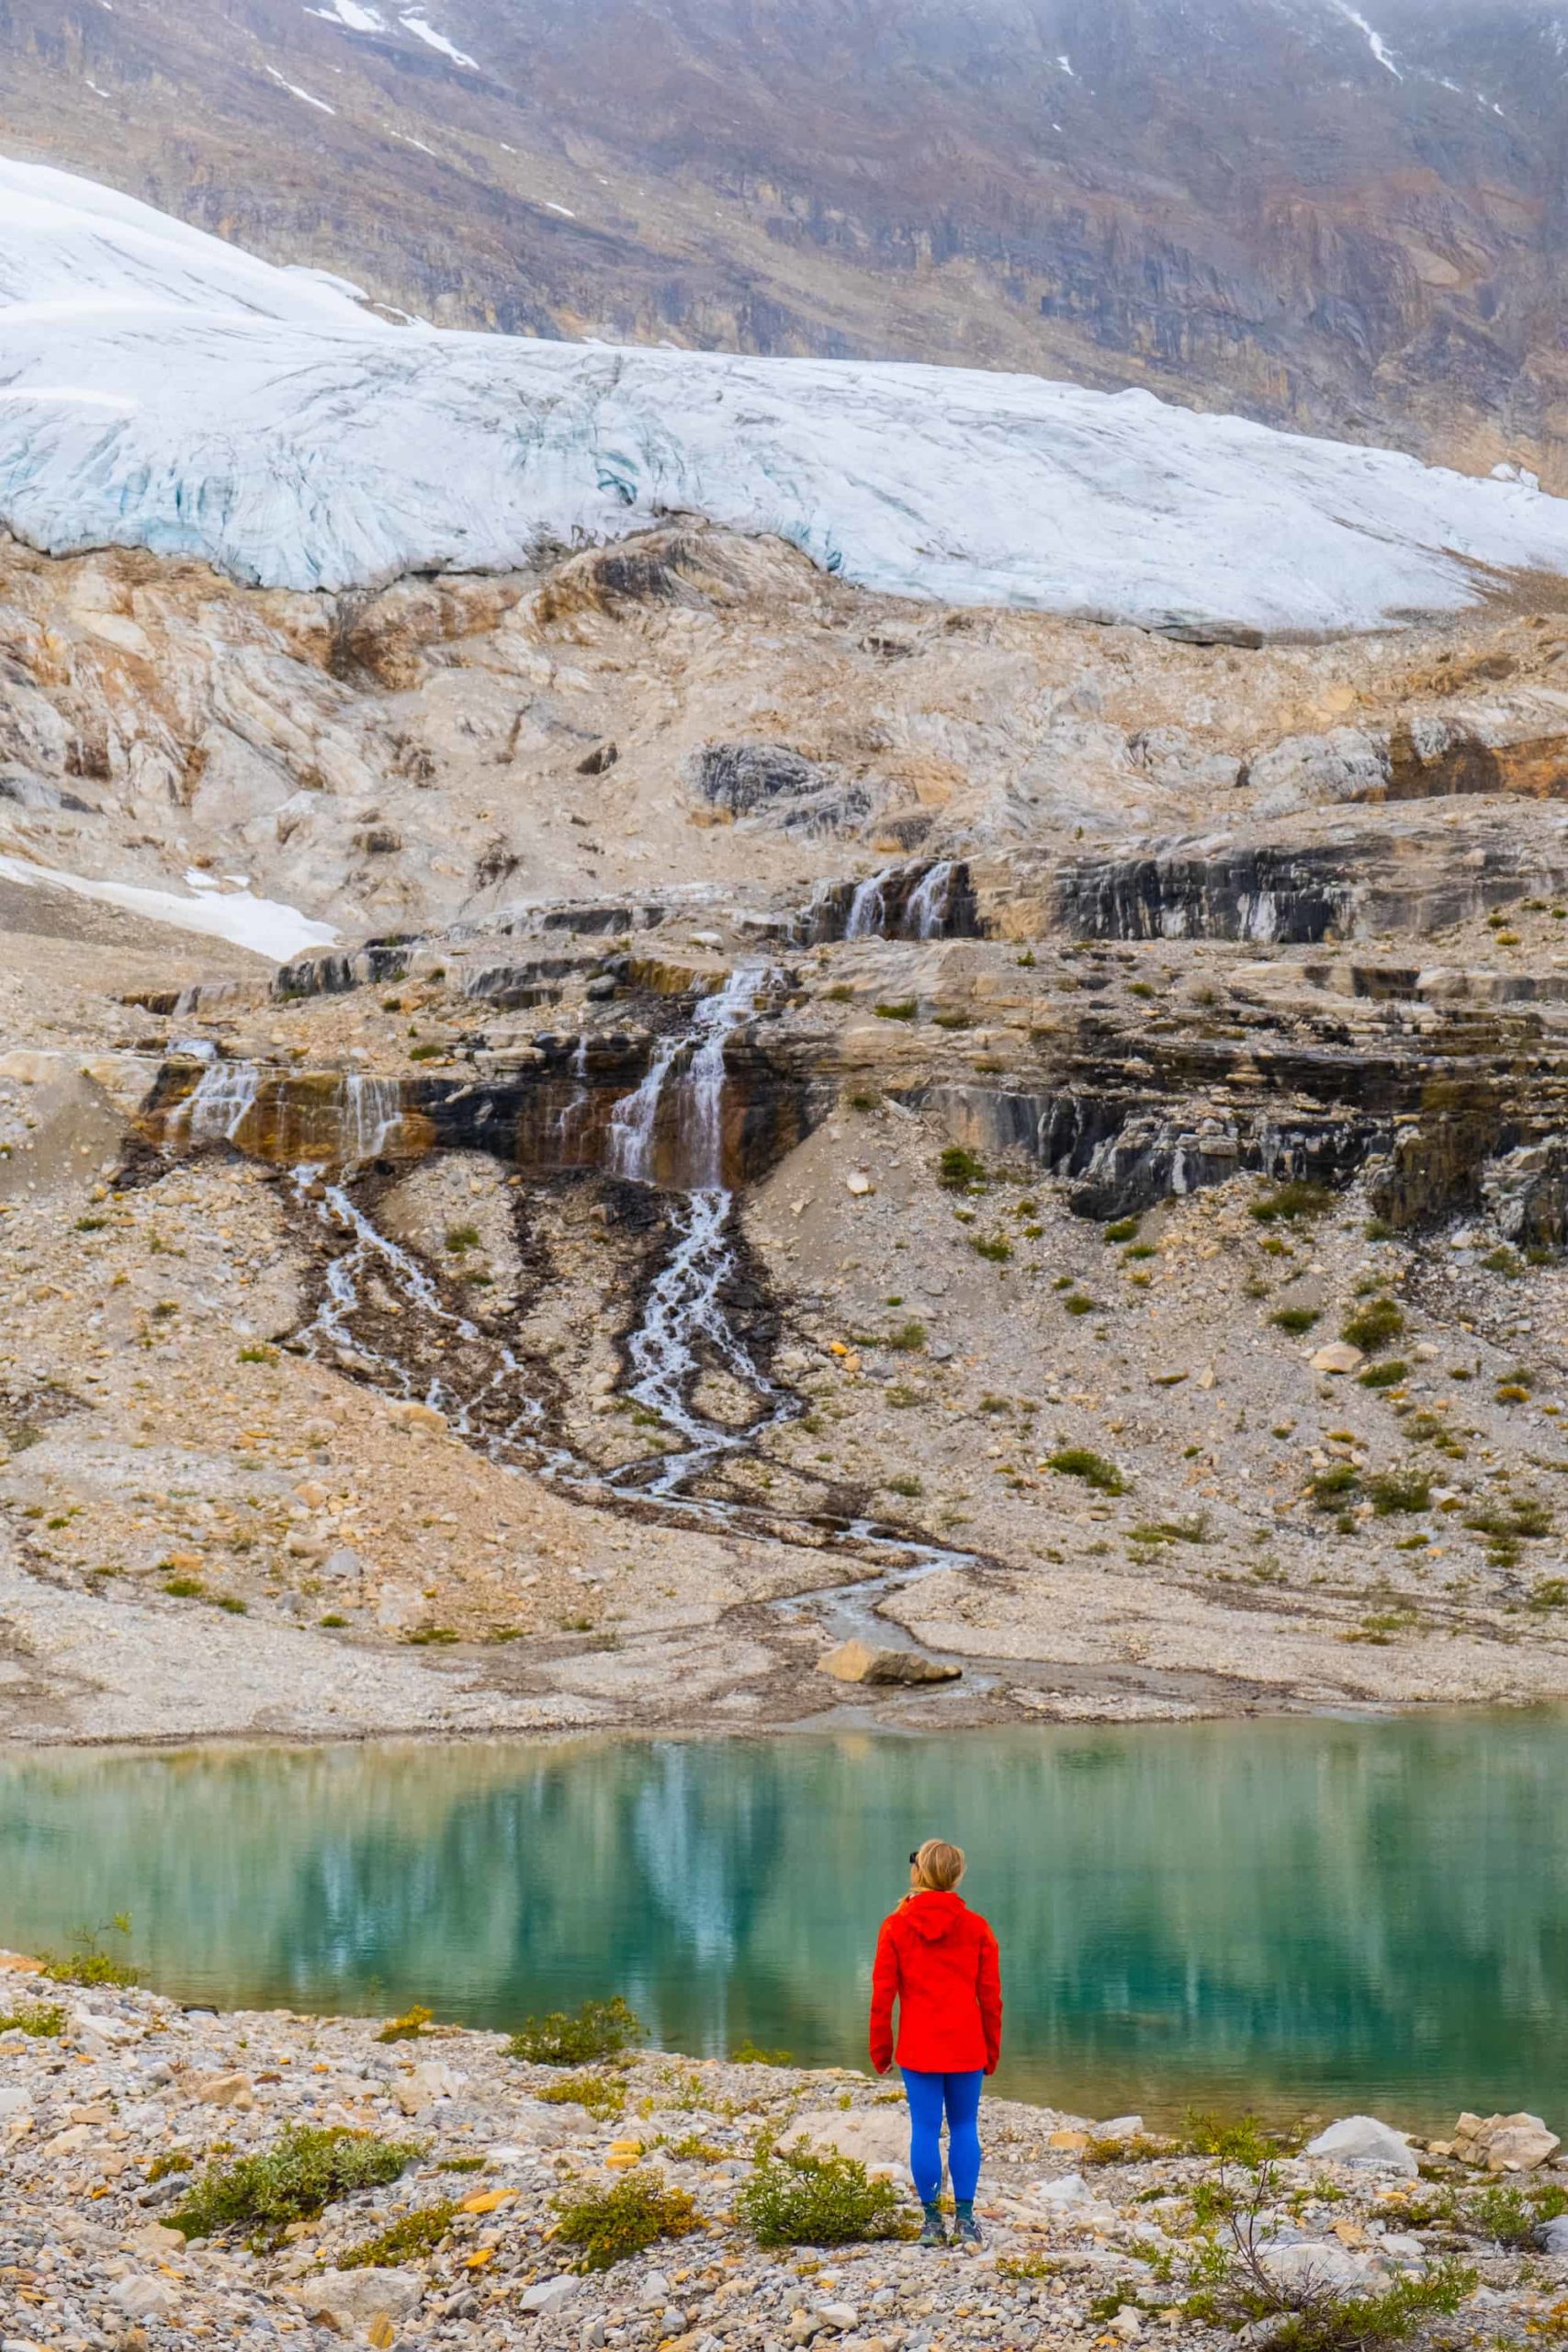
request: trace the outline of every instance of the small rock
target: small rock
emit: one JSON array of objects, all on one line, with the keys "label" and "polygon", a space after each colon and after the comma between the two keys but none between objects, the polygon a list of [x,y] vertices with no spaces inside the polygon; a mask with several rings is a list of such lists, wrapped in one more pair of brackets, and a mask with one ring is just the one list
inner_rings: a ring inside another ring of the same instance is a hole
[{"label": "small rock", "polygon": [[644,2309],[662,2309],[670,2290],[670,2282],[666,2275],[656,2270],[649,2273],[644,2282],[639,2300]]},{"label": "small rock", "polygon": [[1568,2256],[1568,2213],[1554,2218],[1542,2224],[1538,2233],[1538,2240],[1543,2251],[1553,2256]]},{"label": "small rock", "polygon": [[448,1428],[446,1416],[426,1404],[412,1400],[397,1400],[389,1407],[388,1418],[393,1426],[415,1432],[439,1435]]},{"label": "small rock", "polygon": [[812,2315],[820,2325],[841,2332],[855,2326],[858,2320],[858,2311],[855,2306],[841,2302],[825,2302],[816,2306]]},{"label": "small rock", "polygon": [[172,2282],[157,2277],[132,2277],[117,2282],[109,2289],[107,2300],[129,2320],[166,2319],[177,2308],[179,2297]]},{"label": "small rock", "polygon": [[1331,1374],[1347,1374],[1357,1371],[1365,1360],[1361,1351],[1344,1341],[1332,1341],[1318,1349],[1310,1359],[1311,1369]]},{"label": "small rock", "polygon": [[183,2233],[155,2222],[141,2223],[130,2233],[126,2243],[132,2251],[150,2257],[157,2258],[185,2252],[187,2243]]},{"label": "small rock", "polygon": [[570,2301],[579,2290],[580,2280],[572,2274],[563,2273],[527,2288],[520,2299],[520,2308],[527,2313],[553,2312]]},{"label": "small rock", "polygon": [[1404,2135],[1375,2119],[1364,2116],[1355,2116],[1334,2122],[1307,2145],[1304,2154],[1349,2165],[1391,2170],[1409,2178],[1418,2177],[1418,2162]]},{"label": "small rock", "polygon": [[1115,2117],[1098,2125],[1097,2133],[1100,2138],[1111,2140],[1126,2140],[1141,2136],[1145,2130],[1144,2118],[1137,2113]]},{"label": "small rock", "polygon": [[250,2110],[255,2104],[254,2086],[249,2076],[237,2071],[198,2076],[192,2086],[195,2097],[203,2103],[234,2109],[242,2112]]},{"label": "small rock", "polygon": [[1296,2293],[1319,2294],[1327,2290],[1354,2290],[1364,2286],[1373,2275],[1373,2266],[1339,2245],[1322,2241],[1282,2245],[1264,2245],[1258,2250],[1257,2261],[1275,2283]]},{"label": "small rock", "polygon": [[851,1195],[856,1197],[865,1197],[875,1193],[875,1184],[869,1173],[863,1170],[851,1170],[845,1181],[846,1189]]},{"label": "small rock", "polygon": [[1142,2332],[1142,2320],[1135,2308],[1123,2304],[1110,2322],[1110,2331],[1124,2341],[1132,2341],[1140,2336]]},{"label": "small rock", "polygon": [[326,2270],[296,2290],[308,2319],[325,2319],[342,2333],[369,2332],[381,2324],[394,2329],[412,2314],[423,2296],[425,2284],[418,2273],[406,2269],[369,2267],[349,2271]]},{"label": "small rock", "polygon": [[1058,2178],[1036,2183],[1032,2193],[1039,2201],[1060,2208],[1090,2201],[1090,2194],[1081,2174],[1076,2172]]},{"label": "small rock", "polygon": [[875,1649],[859,1640],[850,1640],[818,1660],[818,1669],[842,1682],[878,1685],[916,1685],[952,1681],[962,1678],[961,1667],[933,1659],[915,1651]]}]

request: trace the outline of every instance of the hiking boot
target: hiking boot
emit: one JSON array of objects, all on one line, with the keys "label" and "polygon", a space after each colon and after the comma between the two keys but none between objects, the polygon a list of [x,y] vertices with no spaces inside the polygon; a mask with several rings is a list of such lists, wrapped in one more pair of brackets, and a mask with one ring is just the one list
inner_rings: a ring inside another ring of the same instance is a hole
[{"label": "hiking boot", "polygon": [[927,2247],[945,2247],[949,2243],[940,2208],[927,2205],[923,2210],[923,2222],[918,2244]]},{"label": "hiking boot", "polygon": [[981,2248],[985,2244],[982,2233],[972,2212],[960,2211],[956,2222],[952,2243],[964,2247]]}]

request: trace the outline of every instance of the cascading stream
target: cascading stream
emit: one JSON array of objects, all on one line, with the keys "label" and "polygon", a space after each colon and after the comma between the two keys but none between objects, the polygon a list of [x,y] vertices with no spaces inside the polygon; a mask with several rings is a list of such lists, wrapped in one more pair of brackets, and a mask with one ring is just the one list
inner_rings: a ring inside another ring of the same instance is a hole
[{"label": "cascading stream", "polygon": [[[724,1181],[727,1050],[773,975],[762,966],[739,968],[696,1007],[689,1030],[659,1042],[641,1083],[616,1106],[608,1133],[608,1166],[626,1181],[655,1185],[661,1161],[678,1173],[668,1197],[672,1240],[626,1343],[628,1396],[658,1416],[680,1442],[671,1450],[606,1473],[552,1438],[549,1414],[522,1358],[501,1338],[446,1304],[432,1273],[378,1226],[352,1190],[355,1173],[393,1147],[403,1114],[398,1081],[349,1073],[340,1082],[332,1114],[339,1141],[335,1175],[324,1181],[319,1162],[295,1168],[295,1199],[316,1215],[331,1239],[323,1295],[300,1340],[308,1352],[366,1374],[392,1393],[430,1406],[499,1465],[527,1468],[585,1498],[649,1505],[664,1513],[790,1541],[791,1522],[753,1504],[689,1491],[722,1460],[747,1453],[799,1410],[798,1401],[767,1374],[732,1320],[726,1295],[738,1269],[732,1232],[734,1195]],[[910,1638],[878,1611],[882,1600],[939,1569],[975,1565],[971,1555],[920,1543],[867,1519],[833,1524],[796,1521],[795,1540],[886,1561],[882,1575],[807,1596],[832,1630],[906,1642]],[[170,1119],[171,1140],[235,1143],[257,1104],[261,1074],[251,1065],[214,1063]],[[705,1372],[726,1375],[757,1408],[749,1422],[727,1425],[705,1416],[694,1397]],[[378,1289],[391,1307],[402,1346],[366,1336]],[[587,1077],[587,1037],[576,1056],[580,1085]]]}]

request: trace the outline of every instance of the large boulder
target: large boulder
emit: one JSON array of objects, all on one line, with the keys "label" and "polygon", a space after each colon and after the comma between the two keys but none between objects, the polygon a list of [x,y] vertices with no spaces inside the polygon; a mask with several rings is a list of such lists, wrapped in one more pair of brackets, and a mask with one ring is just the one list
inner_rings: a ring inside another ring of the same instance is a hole
[{"label": "large boulder", "polygon": [[1359,2114],[1334,2122],[1307,2145],[1304,2154],[1348,2165],[1396,2172],[1405,2178],[1418,2177],[1419,2164],[1404,2135],[1376,2119]]},{"label": "large boulder", "polygon": [[1493,2173],[1536,2168],[1554,2154],[1562,2144],[1559,2136],[1551,2132],[1540,2118],[1522,2111],[1506,2115],[1495,2114],[1484,2120],[1467,2112],[1460,2116],[1455,2130],[1452,2153],[1463,2162],[1483,2165]]},{"label": "large boulder", "polygon": [[960,1679],[961,1667],[933,1659],[918,1651],[874,1647],[853,1638],[832,1650],[818,1661],[818,1669],[842,1682],[860,1684],[917,1686]]},{"label": "large boulder", "polygon": [[890,2105],[884,2108],[813,2111],[797,2118],[785,2137],[789,2147],[803,2145],[815,2155],[844,2155],[862,2162],[871,2175],[881,2177],[900,2176],[906,2171],[909,2144],[909,2122],[906,2109]]}]

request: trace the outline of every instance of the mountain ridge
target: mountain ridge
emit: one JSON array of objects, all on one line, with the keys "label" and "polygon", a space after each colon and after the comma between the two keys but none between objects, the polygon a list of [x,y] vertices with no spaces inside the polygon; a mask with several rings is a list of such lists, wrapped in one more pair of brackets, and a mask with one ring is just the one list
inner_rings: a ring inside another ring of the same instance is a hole
[{"label": "mountain ridge", "polygon": [[1550,13],[1521,0],[1384,0],[1368,15],[1333,1],[1008,0],[1007,6],[716,1],[604,0],[561,14],[527,0],[443,0],[439,7],[303,7],[295,0],[126,0],[112,14],[85,1],[9,0],[0,15],[0,138],[13,150],[95,173],[266,256],[342,270],[383,301],[446,324],[788,356],[927,360],[1061,375],[1096,389],[1133,386],[1285,426],[1396,446],[1475,471],[1520,461],[1557,486],[1565,470],[1562,31]]}]

